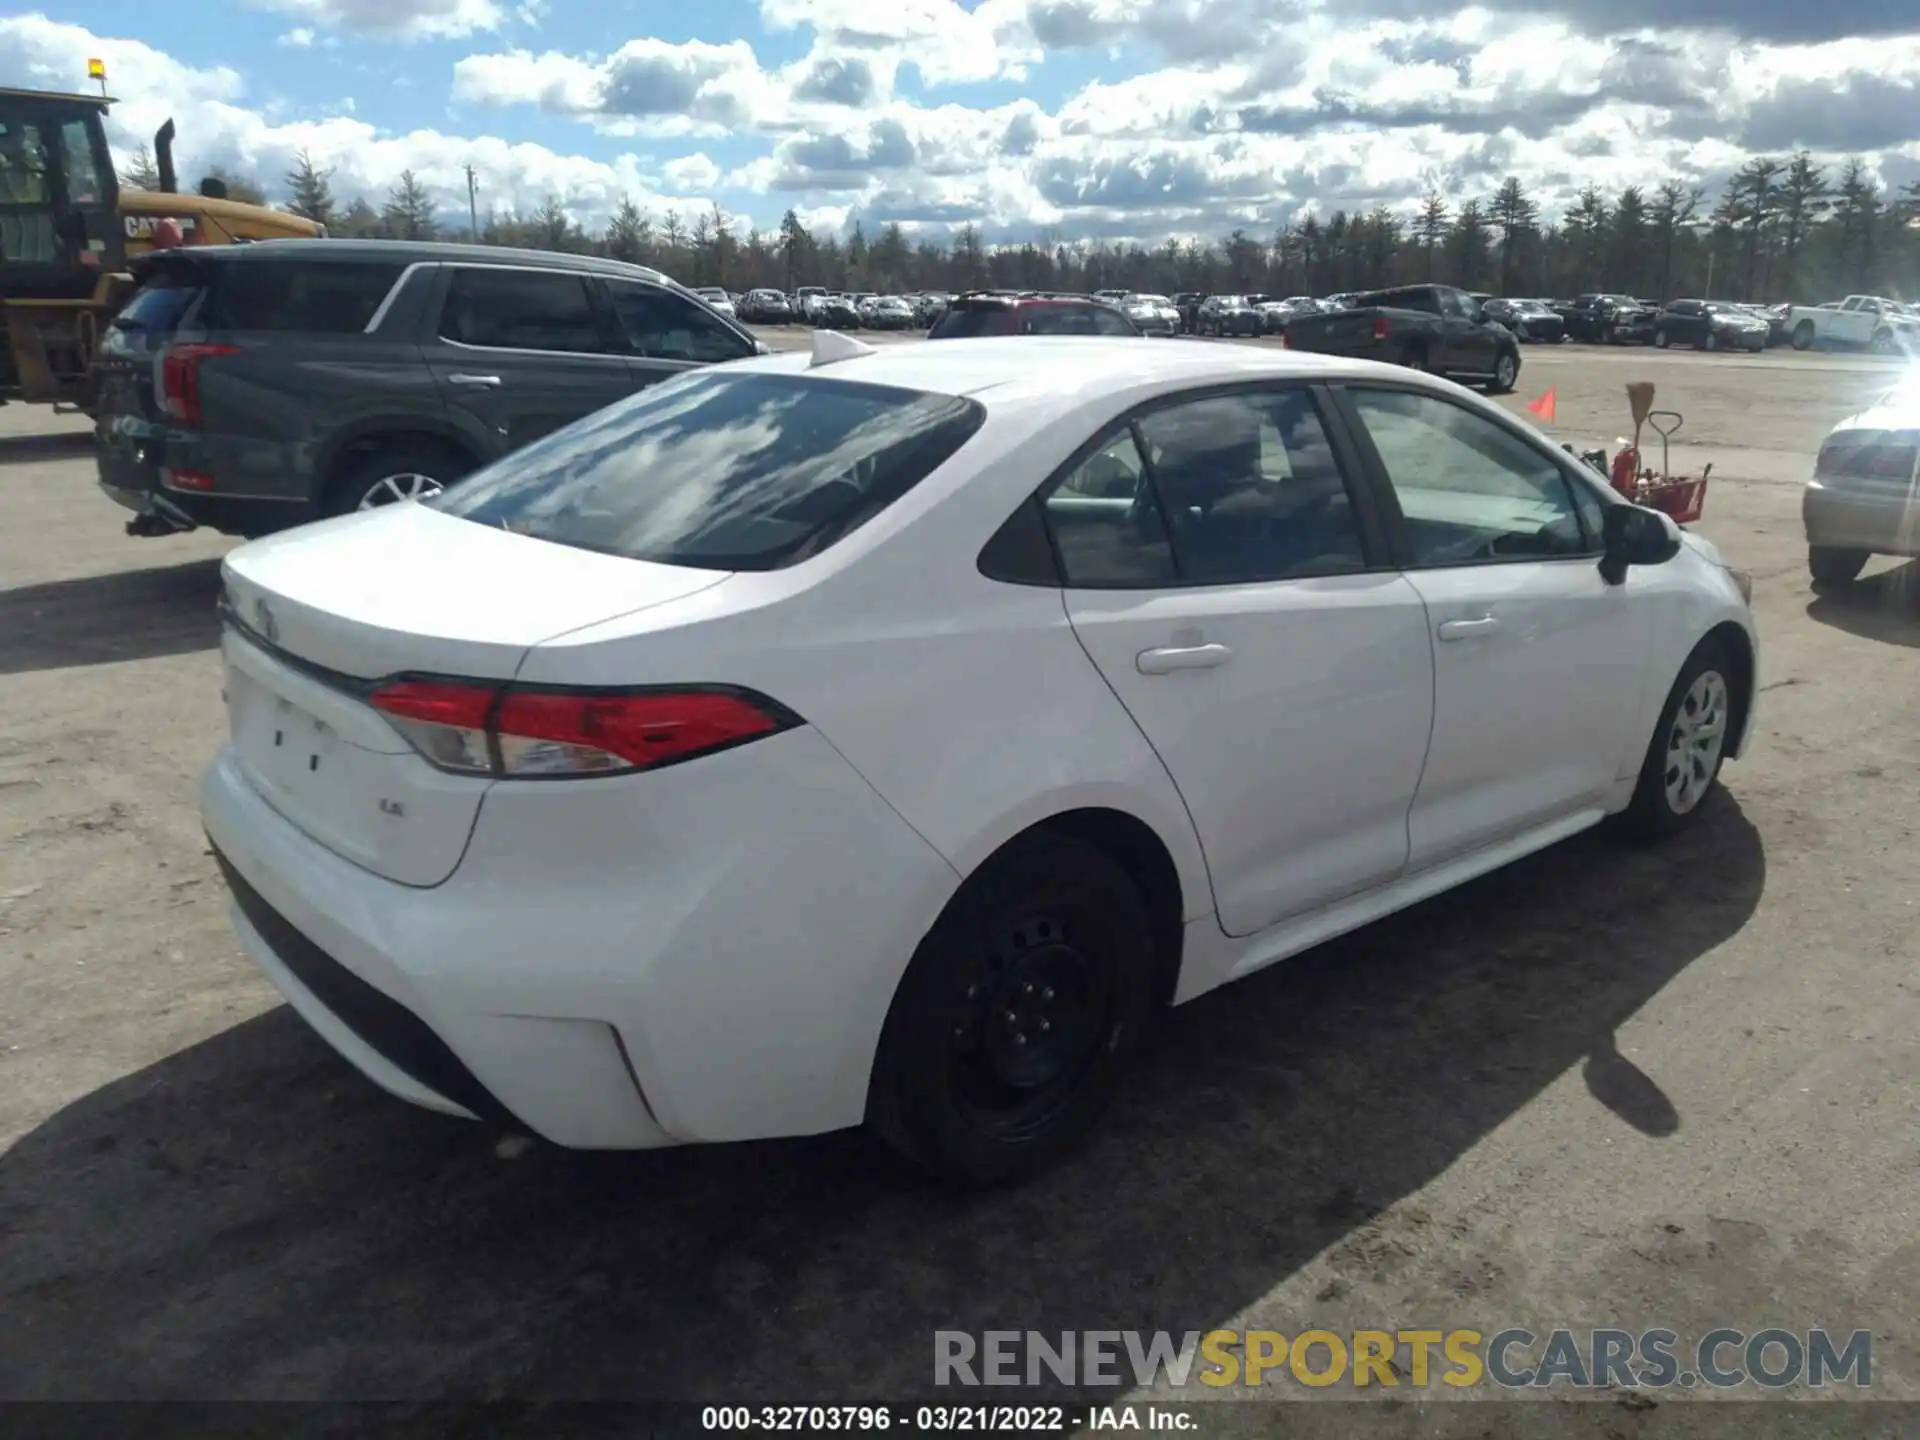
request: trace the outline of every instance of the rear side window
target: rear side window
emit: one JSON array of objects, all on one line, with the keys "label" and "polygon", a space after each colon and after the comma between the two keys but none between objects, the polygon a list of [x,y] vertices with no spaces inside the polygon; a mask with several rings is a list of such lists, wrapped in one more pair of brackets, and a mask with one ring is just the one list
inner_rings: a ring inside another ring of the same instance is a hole
[{"label": "rear side window", "polygon": [[613,327],[597,305],[587,276],[570,273],[463,267],[453,271],[438,333],[447,340],[476,347],[586,354],[614,353]]},{"label": "rear side window", "polygon": [[1007,336],[1019,333],[1019,322],[1013,307],[963,306],[950,308],[930,330],[927,338],[976,338],[986,336]]},{"label": "rear side window", "polygon": [[206,320],[209,328],[243,331],[277,331],[316,334],[362,333],[406,267],[398,263],[360,263],[335,261],[263,262],[235,260],[218,269],[212,306]]},{"label": "rear side window", "polygon": [[978,430],[986,412],[974,401],[901,389],[797,376],[689,372],[589,417],[489,467],[431,503],[453,515],[559,544],[660,563],[725,570],[771,570],[809,558],[877,515],[951,457]]}]

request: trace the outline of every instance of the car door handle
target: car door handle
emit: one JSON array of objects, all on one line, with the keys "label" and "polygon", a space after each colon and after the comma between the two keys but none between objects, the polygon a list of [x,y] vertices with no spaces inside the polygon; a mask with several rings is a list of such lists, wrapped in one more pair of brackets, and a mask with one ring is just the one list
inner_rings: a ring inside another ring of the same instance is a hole
[{"label": "car door handle", "polygon": [[1452,620],[1441,622],[1438,627],[1438,636],[1443,641],[1453,641],[1475,638],[1491,634],[1499,630],[1500,622],[1496,617],[1487,616],[1468,620]]},{"label": "car door handle", "polygon": [[466,387],[489,388],[498,388],[502,382],[500,376],[488,374],[453,373],[447,377],[450,384]]},{"label": "car door handle", "polygon": [[1222,644],[1212,643],[1195,646],[1154,648],[1138,653],[1136,664],[1140,673],[1148,675],[1167,674],[1177,670],[1211,668],[1224,664],[1232,657],[1230,648]]}]

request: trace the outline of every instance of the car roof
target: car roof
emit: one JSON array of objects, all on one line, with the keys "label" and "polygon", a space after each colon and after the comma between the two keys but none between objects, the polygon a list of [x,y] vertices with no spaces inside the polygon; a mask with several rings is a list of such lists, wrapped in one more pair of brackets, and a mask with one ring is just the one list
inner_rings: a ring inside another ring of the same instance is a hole
[{"label": "car roof", "polygon": [[298,258],[354,261],[414,263],[457,262],[590,272],[673,283],[663,272],[602,257],[508,247],[432,241],[301,238],[263,241],[231,246],[197,246],[161,253],[217,263],[263,263]]},{"label": "car roof", "polygon": [[[820,377],[962,396],[1002,387],[1017,387],[1023,395],[1051,391],[1064,395],[1091,389],[1160,383],[1195,386],[1265,378],[1321,378],[1333,373],[1364,374],[1389,367],[1312,353],[1189,341],[1148,341],[1136,336],[1026,336],[944,339],[920,344],[875,346],[873,353],[816,367]],[[796,350],[729,364],[728,371],[757,370],[781,373],[814,373],[809,350]]]}]

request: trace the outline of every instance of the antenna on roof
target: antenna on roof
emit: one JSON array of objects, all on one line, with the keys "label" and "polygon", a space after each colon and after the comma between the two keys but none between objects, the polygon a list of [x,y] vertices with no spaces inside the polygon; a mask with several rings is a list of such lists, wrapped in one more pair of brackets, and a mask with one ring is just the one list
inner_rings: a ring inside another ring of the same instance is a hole
[{"label": "antenna on roof", "polygon": [[815,330],[812,335],[810,369],[834,363],[877,353],[876,348],[840,332],[828,330]]}]

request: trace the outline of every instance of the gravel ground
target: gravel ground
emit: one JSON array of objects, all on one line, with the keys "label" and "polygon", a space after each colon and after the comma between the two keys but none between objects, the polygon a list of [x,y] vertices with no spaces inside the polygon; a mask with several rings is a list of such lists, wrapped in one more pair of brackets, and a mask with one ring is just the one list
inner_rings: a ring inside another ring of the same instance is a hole
[{"label": "gravel ground", "polygon": [[[366,1084],[305,1030],[237,950],[194,808],[195,779],[223,733],[213,617],[220,539],[131,540],[93,484],[84,424],[15,406],[0,417],[0,928],[0,1398],[846,1398],[925,1393],[935,1329],[1566,1327],[1871,1329],[1875,1396],[1920,1400],[1920,908],[1913,777],[1920,760],[1920,567],[1882,562],[1845,598],[1809,594],[1795,490],[1825,429],[1889,377],[1874,362],[1772,353],[1754,359],[1568,348],[1530,352],[1515,406],[1553,385],[1562,439],[1610,442],[1624,424],[1624,381],[1652,377],[1718,475],[1702,530],[1752,573],[1766,651],[1757,736],[1703,825],[1655,854],[1585,837],[1177,1011],[1158,1051],[1085,1153],[1016,1193],[955,1199],[908,1177],[860,1135],[641,1155],[498,1154],[488,1131],[412,1111]],[[1508,1434],[1487,1416],[1445,1408],[1408,1412],[1401,1434]],[[1823,1407],[1819,1434],[1894,1434],[1891,1407]],[[1560,1433],[1638,1434],[1640,1407],[1586,1406]]]}]

